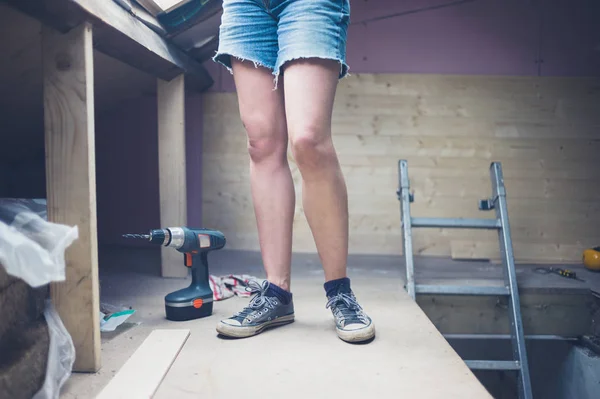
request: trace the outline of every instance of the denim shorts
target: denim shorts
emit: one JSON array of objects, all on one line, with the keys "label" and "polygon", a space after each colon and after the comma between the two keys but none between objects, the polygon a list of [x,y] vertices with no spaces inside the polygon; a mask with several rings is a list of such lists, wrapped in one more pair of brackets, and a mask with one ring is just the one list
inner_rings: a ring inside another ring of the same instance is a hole
[{"label": "denim shorts", "polygon": [[318,58],[334,60],[340,63],[339,79],[346,76],[349,68],[346,62],[346,50],[347,30],[350,20],[350,0],[223,0],[223,11],[219,32],[219,43],[217,52],[213,60],[223,65],[232,73],[231,58],[252,61],[256,67],[261,66],[272,70],[276,84],[281,68],[286,62],[303,58]]}]

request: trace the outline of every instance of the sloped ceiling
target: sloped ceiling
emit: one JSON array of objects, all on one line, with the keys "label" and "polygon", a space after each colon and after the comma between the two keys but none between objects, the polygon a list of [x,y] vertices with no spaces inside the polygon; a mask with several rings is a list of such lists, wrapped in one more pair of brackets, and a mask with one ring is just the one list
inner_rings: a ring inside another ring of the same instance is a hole
[{"label": "sloped ceiling", "polygon": [[203,8],[202,17],[195,21],[193,25],[186,29],[170,35],[170,39],[199,62],[203,62],[209,59],[217,49],[219,28],[222,15],[222,0],[209,0]]}]

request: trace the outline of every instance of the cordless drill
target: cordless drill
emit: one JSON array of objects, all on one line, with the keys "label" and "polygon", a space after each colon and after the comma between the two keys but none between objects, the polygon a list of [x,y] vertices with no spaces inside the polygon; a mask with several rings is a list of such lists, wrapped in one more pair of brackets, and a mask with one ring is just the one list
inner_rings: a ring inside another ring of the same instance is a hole
[{"label": "cordless drill", "polygon": [[153,229],[147,234],[125,234],[123,237],[147,239],[149,242],[167,247],[171,247],[184,254],[184,265],[191,268],[192,281],[189,287],[165,295],[165,304],[166,318],[175,321],[182,321],[211,316],[213,307],[213,293],[209,284],[208,252],[224,248],[226,241],[224,235],[219,231],[208,229],[180,227],[172,227],[163,229]]}]

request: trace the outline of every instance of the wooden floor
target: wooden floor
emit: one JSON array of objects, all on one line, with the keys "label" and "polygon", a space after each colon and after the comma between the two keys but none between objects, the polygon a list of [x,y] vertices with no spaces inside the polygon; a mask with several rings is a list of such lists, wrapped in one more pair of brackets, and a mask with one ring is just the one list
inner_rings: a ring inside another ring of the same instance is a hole
[{"label": "wooden floor", "polygon": [[[252,339],[228,340],[216,337],[215,325],[218,320],[240,310],[247,300],[235,298],[215,303],[213,316],[195,321],[176,323],[164,320],[163,298],[166,293],[190,283],[179,279],[165,279],[156,276],[156,261],[145,262],[141,257],[131,259],[130,265],[138,261],[135,271],[127,271],[125,265],[101,256],[101,265],[114,266],[101,269],[101,300],[115,305],[129,305],[138,312],[129,320],[138,324],[119,334],[103,334],[103,369],[97,374],[75,374],[65,387],[63,398],[92,397],[104,387],[154,328],[190,329],[191,333],[185,345],[158,390],[155,398],[229,398],[234,394],[249,398],[275,397],[283,394],[288,398],[311,398],[342,396],[346,398],[385,397],[454,398],[491,398],[489,394],[417,305],[401,290],[402,280],[375,273],[369,277],[357,274],[353,281],[355,291],[364,307],[373,318],[377,328],[377,338],[367,345],[350,345],[339,340],[335,333],[330,312],[326,309],[322,274],[311,264],[294,264],[293,288],[297,319],[293,324],[268,331]],[[213,272],[224,272],[217,264],[213,258]],[[256,267],[249,266],[245,269],[255,274]],[[254,261],[250,256],[246,264]]]},{"label": "wooden floor", "polygon": [[[294,324],[272,330],[251,339],[227,340],[216,337],[215,325],[219,319],[239,310],[246,302],[238,297],[215,303],[213,317],[182,323],[168,322],[164,316],[164,295],[189,284],[189,280],[160,277],[160,249],[100,249],[100,298],[102,304],[131,307],[137,311],[128,321],[128,325],[116,332],[102,334],[103,368],[96,374],[74,374],[64,388],[62,398],[67,399],[94,397],[111,379],[154,329],[190,329],[190,335],[156,394],[156,398],[230,398],[233,387],[242,387],[244,398],[280,396],[284,392],[286,397],[327,397],[342,393],[349,398],[360,397],[477,398],[490,396],[443,337],[441,333],[503,333],[498,327],[507,323],[506,315],[500,312],[495,303],[479,300],[474,303],[462,301],[447,303],[439,298],[432,302],[413,303],[403,291],[403,258],[395,256],[351,255],[348,268],[356,294],[376,323],[377,339],[366,345],[348,345],[336,337],[329,311],[325,307],[322,268],[315,254],[293,254],[293,289],[297,320]],[[519,266],[518,279],[522,288],[526,333],[580,335],[592,325],[593,293],[600,291],[600,274],[577,270],[586,281],[582,283],[553,276],[534,273],[528,265]],[[492,284],[500,281],[499,266],[477,262],[452,262],[448,259],[417,258],[417,278],[426,283],[449,283]],[[222,250],[209,256],[211,274],[247,274],[264,277],[258,252]]]}]

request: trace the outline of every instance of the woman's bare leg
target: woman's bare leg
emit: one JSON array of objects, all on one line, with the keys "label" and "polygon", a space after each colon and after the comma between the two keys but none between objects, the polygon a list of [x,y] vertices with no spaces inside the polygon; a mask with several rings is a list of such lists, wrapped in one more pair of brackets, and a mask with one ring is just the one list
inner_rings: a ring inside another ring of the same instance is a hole
[{"label": "woman's bare leg", "polygon": [[285,68],[283,79],[285,86],[285,104],[287,123],[294,157],[297,163],[302,177],[304,210],[315,241],[324,270],[326,282],[346,277],[346,266],[348,250],[348,217],[347,190],[331,136],[331,121],[333,105],[340,68],[338,62],[318,59],[306,59],[290,62]]},{"label": "woman's bare leg", "polygon": [[217,325],[217,331],[223,335],[233,337],[247,337],[255,335],[267,328],[292,323],[295,317],[292,296],[290,290],[292,229],[295,204],[295,195],[292,177],[287,158],[287,132],[284,106],[283,89],[273,90],[273,75],[270,69],[255,66],[253,62],[244,62],[232,60],[233,71],[237,92],[241,118],[247,133],[248,150],[250,157],[250,173],[251,193],[256,217],[261,254],[268,282],[259,287],[254,287],[257,293],[246,307],[231,317],[221,320]]},{"label": "woman's bare leg", "polygon": [[253,63],[233,60],[233,72],[238,96],[240,115],[247,133],[250,159],[250,169],[251,191],[256,219],[261,252],[268,281],[285,290],[290,291],[292,232],[293,217],[295,206],[295,196],[293,182],[287,158],[287,133],[283,89],[273,90],[273,74],[269,69],[255,67]]},{"label": "woman's bare leg", "polygon": [[359,304],[351,288],[350,280],[347,276],[348,236],[348,210],[347,189],[333,143],[331,132],[331,124],[333,105],[340,69],[339,64],[334,61],[314,58],[289,62],[284,71],[286,116],[294,156],[302,176],[304,209],[310,226],[323,267],[326,281],[324,286],[328,300],[327,305],[331,310],[335,320],[337,333],[340,338],[349,342],[361,342],[372,339],[375,335],[375,328],[372,321]]}]

